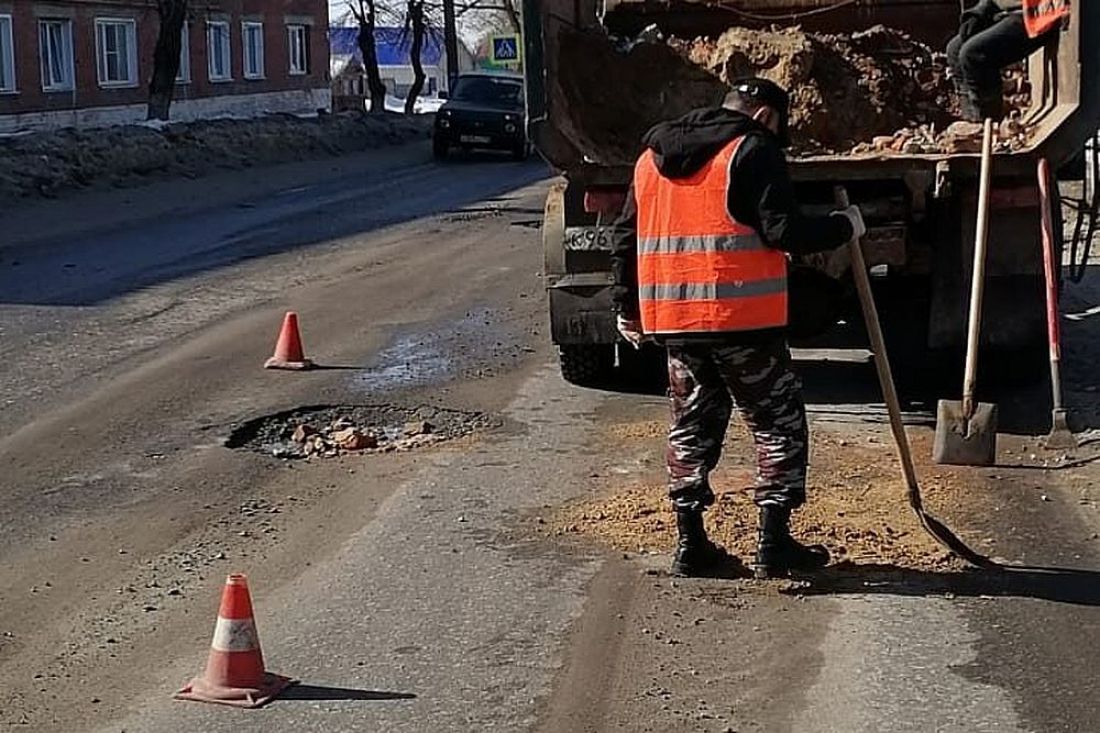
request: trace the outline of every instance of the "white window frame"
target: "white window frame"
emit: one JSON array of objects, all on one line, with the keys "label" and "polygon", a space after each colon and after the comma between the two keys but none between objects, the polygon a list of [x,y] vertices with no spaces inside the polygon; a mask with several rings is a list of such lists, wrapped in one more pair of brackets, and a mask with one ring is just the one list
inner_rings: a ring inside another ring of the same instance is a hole
[{"label": "white window frame", "polygon": [[[232,81],[232,52],[230,26],[228,21],[212,21],[207,21],[207,46],[208,68],[208,78],[210,82],[216,83]],[[223,28],[225,35],[225,75],[216,75],[214,64],[214,28]]]},{"label": "white window frame", "polygon": [[287,24],[288,36],[288,74],[292,76],[301,76],[308,75],[310,62],[309,55],[309,26],[304,24]]},{"label": "white window frame", "polygon": [[[18,85],[16,77],[14,51],[14,32],[13,19],[10,14],[0,14],[0,94],[13,94],[18,92]],[[4,79],[9,80],[4,83]]]},{"label": "white window frame", "polygon": [[190,42],[189,23],[185,20],[181,28],[180,52],[180,56],[178,72],[175,80],[176,84],[187,84],[191,82],[191,65]]},{"label": "white window frame", "polygon": [[[44,92],[68,92],[75,90],[75,68],[73,58],[73,24],[71,19],[65,18],[43,18],[38,20],[39,53],[42,87]],[[48,55],[48,45],[43,43],[46,27],[53,25],[59,25],[63,28],[61,55],[59,67],[65,78],[59,82],[55,82],[47,66],[51,64],[52,57]],[[46,61],[46,65],[42,65],[42,61]]]},{"label": "white window frame", "polygon": [[[242,65],[244,78],[250,80],[261,80],[265,78],[264,26],[262,22],[256,21],[242,21]],[[250,69],[250,53],[249,34],[250,30],[258,32],[258,48],[257,69]]]},{"label": "white window frame", "polygon": [[[96,62],[98,83],[101,88],[133,88],[139,85],[136,21],[132,19],[122,18],[95,18],[95,27]],[[127,78],[122,80],[110,80],[106,79],[108,67],[107,61],[106,30],[108,26],[123,27],[126,41],[127,58],[125,58]]]}]

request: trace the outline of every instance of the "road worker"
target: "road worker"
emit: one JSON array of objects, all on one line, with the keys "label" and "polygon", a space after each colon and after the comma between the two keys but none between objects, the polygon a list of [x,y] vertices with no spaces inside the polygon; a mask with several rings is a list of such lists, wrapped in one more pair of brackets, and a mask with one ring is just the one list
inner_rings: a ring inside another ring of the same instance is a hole
[{"label": "road worker", "polygon": [[959,93],[964,119],[977,122],[986,118],[1001,119],[1004,114],[1002,69],[1024,59],[1047,44],[1058,31],[1070,13],[1068,0],[980,0],[974,7],[963,12],[959,32],[947,45],[948,61]]},{"label": "road worker", "polygon": [[754,78],[736,82],[722,107],[696,110],[679,119],[657,125],[647,133],[621,223],[636,221],[637,237],[623,239],[613,251],[613,301],[621,337],[636,345],[650,337],[667,347],[672,419],[667,452],[669,495],[677,515],[678,543],[672,570],[677,575],[708,575],[721,571],[729,556],[706,536],[702,512],[716,500],[708,477],[719,459],[732,410],[736,406],[754,436],[758,471],[755,492],[760,518],[755,570],[758,577],[778,577],[827,565],[830,556],[823,547],[805,547],[789,535],[790,514],[804,502],[808,452],[808,432],[800,381],[793,371],[784,330],[788,320],[787,253],[813,253],[838,248],[866,231],[857,207],[814,218],[800,214],[782,150],[788,143],[788,94],[773,82]]}]

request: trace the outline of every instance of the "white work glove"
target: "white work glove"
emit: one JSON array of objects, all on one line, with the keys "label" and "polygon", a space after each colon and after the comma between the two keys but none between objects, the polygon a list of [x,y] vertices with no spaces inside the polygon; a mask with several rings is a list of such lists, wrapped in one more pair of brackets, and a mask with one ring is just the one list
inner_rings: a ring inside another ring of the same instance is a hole
[{"label": "white work glove", "polygon": [[635,349],[640,349],[641,345],[646,339],[643,333],[640,321],[628,318],[621,313],[617,315],[617,329],[624,339],[634,346]]},{"label": "white work glove", "polygon": [[852,205],[844,209],[835,211],[830,215],[843,217],[847,219],[851,225],[853,230],[853,240],[857,240],[863,237],[866,233],[867,229],[861,211],[857,206]]}]

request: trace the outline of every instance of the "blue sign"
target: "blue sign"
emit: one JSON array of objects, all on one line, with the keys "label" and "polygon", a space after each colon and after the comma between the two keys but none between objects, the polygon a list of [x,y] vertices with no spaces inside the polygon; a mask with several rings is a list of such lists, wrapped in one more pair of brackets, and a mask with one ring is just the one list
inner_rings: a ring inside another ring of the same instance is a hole
[{"label": "blue sign", "polygon": [[520,61],[520,40],[518,35],[507,35],[505,36],[497,36],[492,38],[492,52],[491,61],[499,63],[515,63]]}]

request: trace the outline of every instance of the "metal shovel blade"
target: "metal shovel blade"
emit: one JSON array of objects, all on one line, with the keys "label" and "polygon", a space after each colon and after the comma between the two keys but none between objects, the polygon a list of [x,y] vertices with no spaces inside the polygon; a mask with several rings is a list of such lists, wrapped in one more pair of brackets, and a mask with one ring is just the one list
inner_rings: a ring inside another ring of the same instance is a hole
[{"label": "metal shovel blade", "polygon": [[1071,450],[1080,447],[1077,439],[1068,427],[1066,409],[1054,409],[1052,413],[1052,428],[1050,433],[1047,437],[1044,444],[1047,449],[1060,450]]},{"label": "metal shovel blade", "polygon": [[938,464],[977,466],[989,466],[995,464],[998,421],[997,406],[989,403],[977,403],[974,407],[973,415],[967,420],[961,401],[939,400],[937,408],[937,422],[933,453],[933,459]]}]

